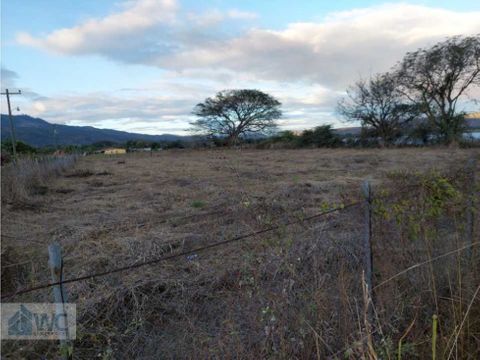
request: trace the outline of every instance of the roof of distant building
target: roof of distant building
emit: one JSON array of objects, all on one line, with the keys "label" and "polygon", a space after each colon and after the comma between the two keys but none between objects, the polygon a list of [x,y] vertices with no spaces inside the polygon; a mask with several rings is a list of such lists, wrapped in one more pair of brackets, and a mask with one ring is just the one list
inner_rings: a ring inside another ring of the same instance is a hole
[{"label": "roof of distant building", "polygon": [[480,119],[480,112],[473,112],[468,114],[467,115],[466,113],[465,118],[470,119]]}]

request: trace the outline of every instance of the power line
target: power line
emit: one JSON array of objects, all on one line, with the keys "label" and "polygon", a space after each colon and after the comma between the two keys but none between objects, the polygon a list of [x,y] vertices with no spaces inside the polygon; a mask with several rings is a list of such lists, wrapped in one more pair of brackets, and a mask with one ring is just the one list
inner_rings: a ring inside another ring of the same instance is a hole
[{"label": "power line", "polygon": [[201,247],[162,257],[105,271],[90,274],[57,282],[43,284],[33,287],[19,290],[8,294],[1,297],[1,299],[9,298],[18,295],[27,293],[63,284],[81,281],[116,273],[138,268],[145,266],[150,265],[180,257],[204,251],[213,248],[236,242],[258,235],[279,229],[284,226],[289,226],[301,223],[322,217],[335,212],[340,211],[359,205],[361,203],[357,201],[346,205],[337,207],[302,219],[288,222],[278,225],[273,226],[260,230],[235,237],[231,239],[220,241]]}]

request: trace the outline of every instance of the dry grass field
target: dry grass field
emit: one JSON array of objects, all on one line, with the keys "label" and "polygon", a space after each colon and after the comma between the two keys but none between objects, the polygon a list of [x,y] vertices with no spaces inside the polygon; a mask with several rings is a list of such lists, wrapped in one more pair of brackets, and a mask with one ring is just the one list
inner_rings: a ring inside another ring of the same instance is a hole
[{"label": "dry grass field", "polygon": [[[162,151],[154,154],[98,155],[80,158],[74,166],[38,185],[23,200],[10,199],[3,184],[9,171],[2,172],[2,293],[49,281],[47,245],[58,241],[64,252],[64,275],[68,279],[206,245],[278,224],[277,230],[214,249],[154,265],[66,285],[70,302],[77,303],[78,337],[74,344],[74,357],[110,359],[129,358],[275,358],[321,359],[368,358],[397,359],[400,338],[403,359],[431,358],[431,316],[439,315],[438,359],[446,359],[453,348],[453,358],[473,360],[480,350],[480,302],[471,300],[480,281],[478,263],[468,261],[461,252],[404,275],[375,291],[375,323],[365,325],[363,314],[361,242],[363,231],[361,206],[288,227],[281,224],[361,199],[360,185],[365,178],[372,181],[374,193],[394,195],[397,206],[395,216],[387,216],[388,204],[378,204],[374,226],[374,280],[377,284],[409,266],[461,246],[464,240],[464,195],[469,193],[461,175],[467,160],[473,156],[480,160],[479,150],[440,149],[302,150],[191,150]],[[54,358],[59,351],[55,342],[3,343],[5,358]],[[416,227],[398,220],[415,218],[399,210],[408,200],[410,214],[425,214],[416,199],[435,200],[438,217],[420,217]],[[52,302],[51,289],[17,296],[15,302]],[[423,192],[401,190],[412,183],[423,186]],[[461,194],[455,198],[444,185],[446,181]],[[427,192],[438,186],[444,198]]]}]

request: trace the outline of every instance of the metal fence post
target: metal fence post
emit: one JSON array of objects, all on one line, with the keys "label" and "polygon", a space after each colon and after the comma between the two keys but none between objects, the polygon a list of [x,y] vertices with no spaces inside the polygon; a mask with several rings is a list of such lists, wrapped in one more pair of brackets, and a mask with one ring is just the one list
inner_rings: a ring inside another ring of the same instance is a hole
[{"label": "metal fence post", "polygon": [[367,289],[367,293],[369,300],[368,311],[369,321],[373,320],[372,295],[372,272],[373,267],[372,250],[371,244],[372,230],[372,194],[370,182],[367,180],[365,180],[362,185],[362,190],[364,198],[364,232],[363,247],[364,267],[365,281]]},{"label": "metal fence post", "polygon": [[[55,305],[55,312],[59,319],[60,327],[67,329],[66,339],[60,340],[60,351],[64,359],[71,359],[72,357],[71,345],[68,336],[68,326],[67,316],[64,305],[67,301],[67,295],[63,285],[64,284],[54,285],[53,289]],[[51,280],[55,283],[63,281],[63,262],[60,244],[55,243],[48,246],[49,258],[49,265],[51,272]]]},{"label": "metal fence post", "polygon": [[476,168],[476,158],[470,158],[467,164],[468,177],[468,181],[469,187],[467,196],[466,223],[466,241],[469,246],[468,251],[468,255],[471,260],[472,258],[473,251],[474,233],[475,206],[476,180],[475,176]]}]

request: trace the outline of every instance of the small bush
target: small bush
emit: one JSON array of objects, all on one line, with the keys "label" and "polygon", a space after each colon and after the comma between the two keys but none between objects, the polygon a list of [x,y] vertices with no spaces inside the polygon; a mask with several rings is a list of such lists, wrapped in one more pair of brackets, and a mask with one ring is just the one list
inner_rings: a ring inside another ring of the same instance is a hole
[{"label": "small bush", "polygon": [[324,125],[316,127],[312,130],[305,130],[298,139],[300,146],[330,147],[335,147],[341,144],[339,136],[334,133],[331,125]]},{"label": "small bush", "polygon": [[260,148],[292,148],[315,147],[336,147],[342,145],[342,140],[334,131],[330,125],[323,125],[310,130],[306,130],[301,133],[301,135],[297,135],[291,131],[283,131],[274,137],[262,142],[257,146]]},{"label": "small bush", "polygon": [[[16,153],[20,155],[20,154],[24,154],[28,155],[35,154],[38,152],[36,148],[29,145],[28,144],[21,141],[17,141],[16,144]],[[11,156],[12,154],[12,142],[9,140],[5,140],[7,141],[2,141],[1,146],[1,151],[2,155],[7,156]]]},{"label": "small bush", "polygon": [[201,208],[205,207],[205,203],[204,202],[199,200],[196,200],[192,202],[191,205],[194,208]]}]

